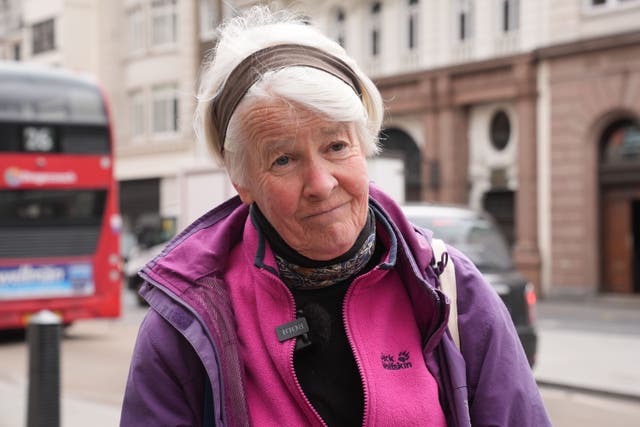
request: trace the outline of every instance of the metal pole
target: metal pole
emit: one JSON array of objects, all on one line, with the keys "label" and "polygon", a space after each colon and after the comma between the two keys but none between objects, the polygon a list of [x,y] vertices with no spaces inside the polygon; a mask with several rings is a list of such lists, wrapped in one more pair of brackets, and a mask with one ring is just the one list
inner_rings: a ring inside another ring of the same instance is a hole
[{"label": "metal pole", "polygon": [[60,317],[51,311],[43,310],[31,317],[27,331],[27,336],[29,347],[28,403],[27,420],[27,427],[60,427],[60,346],[62,325]]}]

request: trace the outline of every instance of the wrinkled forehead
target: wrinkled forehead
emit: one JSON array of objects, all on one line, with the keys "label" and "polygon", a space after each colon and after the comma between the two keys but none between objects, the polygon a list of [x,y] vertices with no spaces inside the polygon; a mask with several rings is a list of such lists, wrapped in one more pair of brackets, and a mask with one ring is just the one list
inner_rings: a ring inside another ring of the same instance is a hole
[{"label": "wrinkled forehead", "polygon": [[353,127],[353,123],[339,122],[330,119],[323,114],[282,99],[277,98],[257,101],[247,109],[242,120],[245,136],[249,143],[273,146],[278,149],[301,138],[312,137],[325,139],[350,134]]}]

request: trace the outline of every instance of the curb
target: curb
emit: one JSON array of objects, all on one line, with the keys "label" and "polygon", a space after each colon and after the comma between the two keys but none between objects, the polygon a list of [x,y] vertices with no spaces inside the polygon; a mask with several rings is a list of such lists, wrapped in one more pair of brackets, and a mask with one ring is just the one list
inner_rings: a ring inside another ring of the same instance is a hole
[{"label": "curb", "polygon": [[545,380],[536,380],[536,382],[539,387],[552,388],[554,389],[568,391],[600,397],[604,397],[640,403],[640,395],[629,393],[607,390],[598,389],[582,386],[572,385]]}]

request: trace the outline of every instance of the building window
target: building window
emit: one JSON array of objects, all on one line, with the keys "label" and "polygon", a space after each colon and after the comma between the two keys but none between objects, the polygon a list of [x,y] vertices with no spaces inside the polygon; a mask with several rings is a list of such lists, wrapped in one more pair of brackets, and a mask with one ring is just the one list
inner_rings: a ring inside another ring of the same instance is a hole
[{"label": "building window", "polygon": [[501,4],[501,29],[503,33],[511,32],[517,30],[519,26],[519,0],[500,0]]},{"label": "building window", "polygon": [[145,132],[145,110],[144,95],[142,91],[137,91],[129,93],[129,100],[130,112],[129,116],[131,120],[131,137],[134,138],[143,136]]},{"label": "building window", "polygon": [[55,49],[55,32],[54,19],[50,19],[33,25],[32,30],[32,53],[37,54],[53,50]]},{"label": "building window", "polygon": [[381,42],[380,38],[381,36],[381,2],[374,2],[371,7],[371,27],[370,35],[371,37],[370,52],[372,56],[376,57],[380,54],[381,48],[380,44]]},{"label": "building window", "polygon": [[219,3],[218,0],[200,0],[199,4],[200,10],[200,34],[201,38],[209,38],[213,36],[216,27],[220,19],[220,14],[217,7]]},{"label": "building window", "polygon": [[151,12],[151,42],[153,46],[170,45],[176,43],[177,39],[177,13],[176,0],[153,0]]},{"label": "building window", "polygon": [[640,0],[583,0],[587,8],[595,11],[606,10],[624,6],[640,5]]},{"label": "building window", "polygon": [[511,124],[508,115],[504,111],[500,110],[493,114],[493,116],[491,120],[489,133],[491,143],[494,148],[499,151],[505,149],[509,142],[511,134]]},{"label": "building window", "polygon": [[334,40],[338,43],[344,48],[346,45],[346,15],[343,8],[337,8],[334,12],[333,17],[334,23],[333,21]]},{"label": "building window", "polygon": [[0,37],[5,36],[13,32],[20,32],[23,26],[22,17],[22,7],[19,0],[0,0]]},{"label": "building window", "polygon": [[408,0],[408,19],[407,26],[408,32],[407,36],[408,36],[407,44],[409,50],[413,50],[417,48],[418,41],[419,23],[419,0]]},{"label": "building window", "polygon": [[602,139],[603,151],[602,160],[606,163],[611,164],[629,162],[640,162],[640,124],[636,122],[626,120],[615,123],[605,131]]},{"label": "building window", "polygon": [[463,41],[467,40],[472,37],[473,24],[473,7],[472,0],[457,0],[456,20],[457,36],[459,41]]},{"label": "building window", "polygon": [[178,108],[177,85],[165,85],[159,86],[153,89],[152,98],[152,128],[154,134],[172,133],[178,131]]},{"label": "building window", "polygon": [[129,12],[128,16],[129,28],[128,40],[129,42],[129,52],[133,53],[144,50],[146,44],[145,35],[145,27],[144,11],[141,9],[136,9]]}]

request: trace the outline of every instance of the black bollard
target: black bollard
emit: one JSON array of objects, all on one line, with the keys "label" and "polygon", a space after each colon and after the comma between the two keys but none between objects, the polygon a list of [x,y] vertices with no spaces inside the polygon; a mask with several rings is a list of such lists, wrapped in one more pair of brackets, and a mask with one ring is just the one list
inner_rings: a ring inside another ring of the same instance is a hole
[{"label": "black bollard", "polygon": [[60,317],[51,311],[43,310],[31,317],[27,331],[27,336],[29,347],[28,403],[27,420],[27,427],[60,427],[60,346],[62,325]]}]

